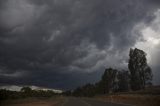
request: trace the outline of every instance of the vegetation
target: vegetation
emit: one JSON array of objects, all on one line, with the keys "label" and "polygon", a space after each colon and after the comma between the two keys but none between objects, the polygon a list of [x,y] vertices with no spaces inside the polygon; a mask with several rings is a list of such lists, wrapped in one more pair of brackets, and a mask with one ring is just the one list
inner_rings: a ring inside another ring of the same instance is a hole
[{"label": "vegetation", "polygon": [[126,92],[130,90],[136,91],[137,90],[146,89],[144,88],[148,85],[152,85],[151,80],[152,82],[152,71],[150,67],[148,66],[145,52],[136,48],[134,49],[130,49],[129,57],[129,61],[128,65],[129,71],[125,70],[119,70],[111,68],[106,69],[103,75],[102,76],[100,81],[95,84],[87,84],[74,90],[73,92],[69,91],[66,92],[67,95],[80,96],[89,96],[87,97],[93,96],[97,94],[108,94],[116,92]]},{"label": "vegetation", "polygon": [[17,99],[31,97],[51,97],[57,95],[59,95],[54,92],[50,90],[45,91],[43,90],[32,90],[32,89],[28,87],[24,87],[20,90],[22,91],[17,92],[19,91],[10,91],[5,89],[1,89],[0,92],[0,100],[13,99]]},{"label": "vegetation", "polygon": [[146,53],[143,51],[136,48],[134,49],[130,49],[129,57],[130,56],[128,67],[130,72],[130,81],[131,89],[133,90],[137,90],[144,89],[147,83],[150,84],[152,79],[152,72],[150,67],[148,66],[146,57]]},{"label": "vegetation", "polygon": [[119,71],[117,76],[118,82],[118,87],[117,91],[121,92],[125,92],[129,90],[129,72],[124,70],[123,71]]},{"label": "vegetation", "polygon": [[90,97],[94,96],[95,92],[95,86],[91,84],[86,84],[85,86],[81,87],[79,87],[73,91],[75,92],[71,93],[74,95],[72,96],[85,96]]},{"label": "vegetation", "polygon": [[111,92],[115,89],[116,89],[116,85],[115,87],[116,81],[115,83],[117,71],[116,69],[109,68],[108,70],[107,68],[102,76],[102,78],[100,82],[101,82],[103,89],[104,94]]},{"label": "vegetation", "polygon": [[[98,94],[108,94],[118,92],[123,92],[139,90],[144,89],[147,85],[151,85],[152,75],[152,71],[150,67],[148,66],[145,52],[136,48],[134,49],[130,49],[129,57],[129,61],[128,66],[129,70],[120,70],[111,68],[107,68],[101,78],[101,80],[94,84],[87,84],[81,87],[76,88],[74,91],[67,91],[63,93],[63,95],[70,96],[82,96],[91,97]],[[0,90],[0,100],[9,99],[23,98],[30,97],[51,97],[57,94],[52,91],[48,90],[49,91],[37,90],[32,90],[31,88],[27,87],[23,87],[20,92],[13,91],[9,91],[4,89]]]}]

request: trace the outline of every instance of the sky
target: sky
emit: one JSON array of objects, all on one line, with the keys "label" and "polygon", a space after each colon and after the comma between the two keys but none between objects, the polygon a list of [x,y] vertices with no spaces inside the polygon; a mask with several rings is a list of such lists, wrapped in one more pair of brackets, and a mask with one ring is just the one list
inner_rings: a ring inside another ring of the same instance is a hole
[{"label": "sky", "polygon": [[71,89],[89,83],[94,83],[98,81],[106,68],[112,67],[120,70],[127,69],[130,48],[138,48],[144,50],[147,54],[148,63],[152,69],[154,77],[153,78],[153,84],[158,85],[160,84],[160,40],[160,0],[1,0],[0,3],[0,85],[30,85],[47,87],[61,89]]}]

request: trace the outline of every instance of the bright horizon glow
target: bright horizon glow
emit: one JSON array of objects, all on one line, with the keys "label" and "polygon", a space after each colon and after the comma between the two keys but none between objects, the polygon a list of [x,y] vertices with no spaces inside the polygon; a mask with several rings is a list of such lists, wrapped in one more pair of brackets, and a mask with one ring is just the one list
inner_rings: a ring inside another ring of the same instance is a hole
[{"label": "bright horizon glow", "polygon": [[155,45],[158,45],[160,41],[160,39],[156,39],[152,37],[149,37],[148,40],[148,42],[150,42]]},{"label": "bright horizon glow", "polygon": [[136,43],[134,47],[136,47],[143,50],[147,53],[147,58],[149,63],[151,63],[151,58],[153,53],[157,47],[160,43],[160,35],[159,37],[160,33],[155,31],[149,26],[150,27],[147,27],[143,29],[140,31],[143,37],[143,40],[139,42]]}]

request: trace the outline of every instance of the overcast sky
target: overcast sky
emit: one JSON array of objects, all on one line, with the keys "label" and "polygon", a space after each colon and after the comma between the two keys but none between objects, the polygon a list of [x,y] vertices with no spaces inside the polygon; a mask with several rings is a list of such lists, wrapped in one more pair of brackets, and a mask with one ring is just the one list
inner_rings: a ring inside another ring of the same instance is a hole
[{"label": "overcast sky", "polygon": [[1,0],[0,3],[0,85],[31,85],[48,87],[62,89],[71,89],[89,82],[97,82],[106,68],[111,67],[120,69],[127,69],[129,49],[136,47],[145,51],[147,54],[148,63],[151,67],[154,73],[153,84],[160,84],[160,40],[160,4],[159,0]]}]

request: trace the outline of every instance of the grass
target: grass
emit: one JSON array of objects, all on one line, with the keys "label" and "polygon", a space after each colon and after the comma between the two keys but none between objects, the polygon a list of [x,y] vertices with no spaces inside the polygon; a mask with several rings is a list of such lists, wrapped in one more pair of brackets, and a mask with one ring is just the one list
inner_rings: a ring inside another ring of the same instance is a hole
[{"label": "grass", "polygon": [[119,103],[131,104],[137,106],[160,106],[160,86],[156,86],[158,87],[153,87],[147,88],[144,90],[135,91],[125,92],[116,93],[108,95],[104,95],[96,96],[95,98],[99,100],[112,102]]},{"label": "grass", "polygon": [[102,96],[96,97],[98,100],[109,101],[109,102],[118,103],[132,104],[138,106],[160,106],[160,96],[154,95],[139,95],[135,94],[137,95],[127,94],[122,94],[118,95],[114,95],[106,96]]}]

